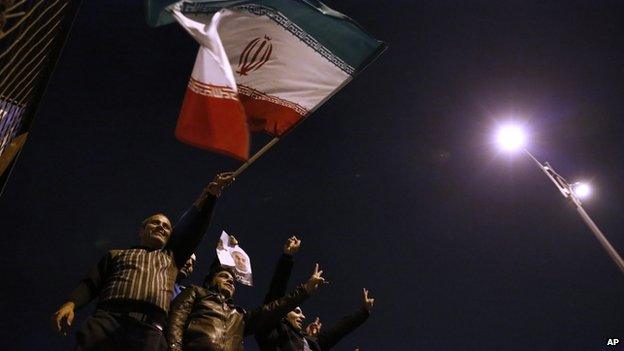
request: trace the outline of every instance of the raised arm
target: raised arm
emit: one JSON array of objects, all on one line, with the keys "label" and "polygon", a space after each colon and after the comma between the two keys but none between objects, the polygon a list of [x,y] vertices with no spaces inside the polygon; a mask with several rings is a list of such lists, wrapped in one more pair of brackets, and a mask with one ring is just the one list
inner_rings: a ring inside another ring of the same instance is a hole
[{"label": "raised arm", "polygon": [[301,242],[296,236],[289,237],[283,247],[283,253],[279,260],[274,272],[270,285],[269,290],[264,300],[264,304],[267,304],[284,296],[286,293],[288,282],[290,278],[294,262],[294,256],[300,248]]},{"label": "raised arm", "polygon": [[326,282],[322,275],[323,271],[319,269],[319,265],[315,264],[315,269],[313,273],[306,283],[300,285],[291,293],[279,299],[266,304],[261,307],[246,314],[246,319],[244,335],[248,335],[257,332],[263,333],[267,331],[278,323],[280,319],[304,301],[317,290],[320,285]]},{"label": "raised arm", "polygon": [[186,211],[175,226],[170,240],[167,247],[173,251],[174,256],[177,266],[181,268],[195,250],[201,241],[209,225],[215,203],[224,188],[233,182],[234,178],[232,172],[225,172],[217,175],[204,189],[191,208]]},{"label": "raised arm", "polygon": [[109,267],[112,255],[109,251],[95,266],[91,268],[87,275],[70,294],[67,300],[53,315],[53,320],[54,326],[57,331],[62,333],[72,325],[74,317],[74,311],[86,305],[96,297],[97,297],[101,289]]},{"label": "raised arm", "polygon": [[374,298],[370,297],[367,289],[363,289],[363,294],[362,307],[352,314],[344,317],[337,323],[333,326],[320,332],[318,335],[318,342],[322,350],[325,351],[330,349],[335,345],[343,338],[365,322],[369,315],[374,303]]},{"label": "raised arm", "polygon": [[188,319],[194,303],[197,297],[197,293],[195,287],[192,286],[186,289],[185,289],[173,300],[169,315],[168,327],[166,337],[171,351],[182,351],[183,339],[185,328],[188,323]]}]

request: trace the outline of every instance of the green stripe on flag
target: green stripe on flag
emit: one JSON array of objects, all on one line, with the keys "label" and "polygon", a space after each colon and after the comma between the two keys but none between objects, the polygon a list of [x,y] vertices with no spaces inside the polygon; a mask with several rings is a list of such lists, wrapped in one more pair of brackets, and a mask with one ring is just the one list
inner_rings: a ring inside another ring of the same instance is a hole
[{"label": "green stripe on flag", "polygon": [[[370,36],[367,32],[348,17],[334,10],[315,0],[198,0],[196,1],[187,1],[188,7],[198,8],[202,12],[215,12],[221,9],[253,4],[271,8],[281,13],[314,38],[334,54],[355,69],[356,73],[360,71],[380,54],[385,48],[385,44]],[[149,24],[153,26],[163,25],[173,22],[172,15],[163,9],[168,5],[175,3],[175,1],[165,0],[146,0],[146,15]]]}]

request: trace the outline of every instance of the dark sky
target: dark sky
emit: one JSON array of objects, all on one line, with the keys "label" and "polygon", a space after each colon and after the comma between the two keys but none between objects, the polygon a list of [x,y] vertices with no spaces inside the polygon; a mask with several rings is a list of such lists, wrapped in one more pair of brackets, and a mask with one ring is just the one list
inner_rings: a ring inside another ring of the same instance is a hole
[{"label": "dark sky", "polygon": [[[584,205],[617,249],[624,252],[624,140],[624,5],[619,1],[413,1],[331,0],[325,4],[351,16],[376,37],[389,43],[389,49],[371,66],[241,176],[221,198],[210,229],[198,253],[199,268],[190,279],[199,283],[213,256],[212,246],[222,228],[235,233],[253,259],[256,287],[237,289],[237,303],[250,308],[260,304],[285,238],[296,233],[304,242],[297,259],[292,285],[307,278],[315,261],[322,264],[331,283],[303,306],[308,317],[320,315],[326,327],[360,305],[361,288],[366,286],[377,301],[370,320],[337,346],[336,350],[467,350],[613,350],[605,345],[609,337],[624,340],[624,278],[574,211],[527,157],[501,155],[490,142],[496,125],[510,116],[526,122],[531,132],[529,149],[541,160],[551,162],[565,178],[591,180],[595,196]],[[28,141],[0,202],[3,235],[0,340],[6,350],[67,350],[74,339],[55,336],[49,324],[50,316],[90,266],[109,249],[135,245],[140,220],[158,210],[177,218],[216,172],[237,168],[237,161],[182,145],[172,137],[176,118],[198,46],[176,24],[152,30],[145,25],[141,1],[85,1],[48,89]],[[246,350],[257,350],[254,339],[248,338]],[[91,309],[80,312],[78,325]]]}]

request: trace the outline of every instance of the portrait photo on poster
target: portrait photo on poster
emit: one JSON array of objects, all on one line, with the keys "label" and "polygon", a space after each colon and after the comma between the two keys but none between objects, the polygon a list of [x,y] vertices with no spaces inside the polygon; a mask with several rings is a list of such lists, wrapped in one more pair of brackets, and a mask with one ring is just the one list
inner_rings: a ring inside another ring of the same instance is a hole
[{"label": "portrait photo on poster", "polygon": [[252,286],[253,283],[251,263],[250,259],[246,252],[239,246],[237,241],[232,241],[230,236],[227,232],[223,230],[219,239],[216,250],[220,265],[233,268],[236,275],[236,280],[245,285]]}]

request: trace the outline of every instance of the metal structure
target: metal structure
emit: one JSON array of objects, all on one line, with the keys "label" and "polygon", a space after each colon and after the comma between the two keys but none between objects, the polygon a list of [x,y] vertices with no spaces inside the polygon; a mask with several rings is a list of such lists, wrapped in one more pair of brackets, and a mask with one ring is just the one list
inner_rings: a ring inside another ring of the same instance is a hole
[{"label": "metal structure", "polygon": [[543,164],[536,159],[527,149],[523,149],[525,152],[554,184],[565,198],[569,200],[575,208],[583,220],[620,270],[624,274],[624,261],[606,238],[602,232],[584,209],[580,200],[574,191],[572,185],[567,182],[563,177],[558,174],[548,162]]},{"label": "metal structure", "polygon": [[40,101],[70,30],[74,18],[81,4],[81,0],[0,0],[0,194],[1,194],[21,149],[26,140]]}]

